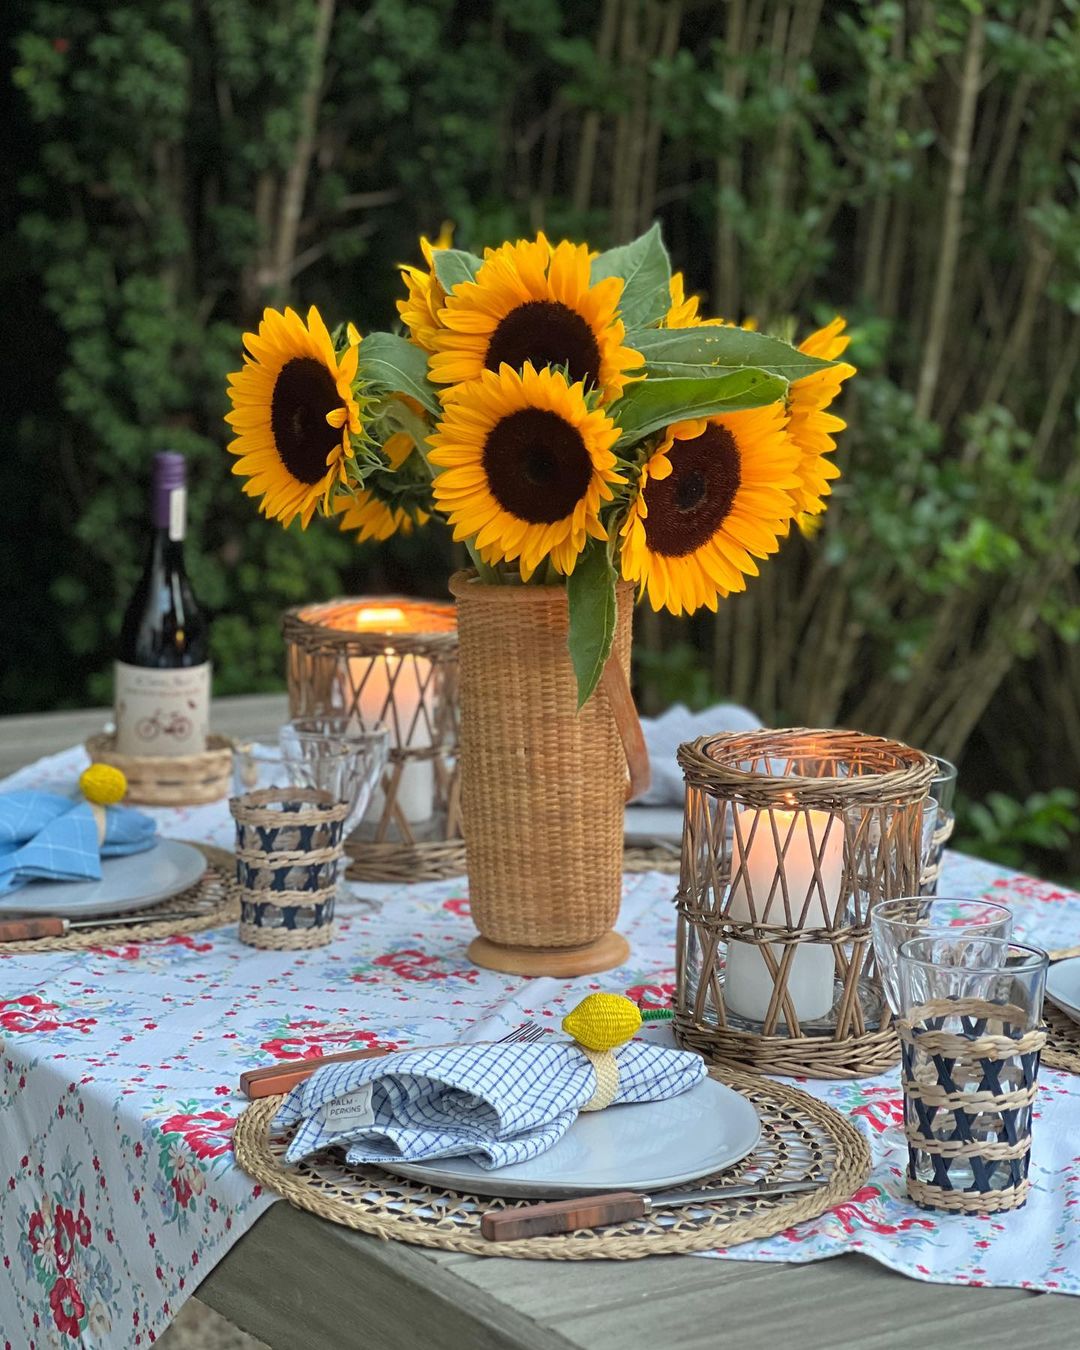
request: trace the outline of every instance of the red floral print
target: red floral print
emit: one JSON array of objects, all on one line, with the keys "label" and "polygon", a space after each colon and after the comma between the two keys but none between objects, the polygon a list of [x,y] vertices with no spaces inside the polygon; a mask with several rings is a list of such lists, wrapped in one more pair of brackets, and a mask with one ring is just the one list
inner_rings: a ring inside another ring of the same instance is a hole
[{"label": "red floral print", "polygon": [[18,1033],[48,1033],[63,1028],[74,1029],[88,1034],[96,1024],[96,1018],[78,1018],[65,1021],[54,1015],[61,1011],[59,1005],[45,1001],[35,994],[26,994],[13,998],[0,1000],[0,1029]]},{"label": "red floral print", "polygon": [[341,1029],[322,1021],[300,1020],[287,1024],[280,1035],[262,1043],[261,1048],[278,1060],[307,1059],[321,1058],[328,1053],[356,1048],[398,1049],[397,1043],[380,1039],[374,1032],[356,1029]]},{"label": "red floral print", "polygon": [[234,1118],[219,1110],[209,1110],[196,1114],[176,1114],[163,1121],[161,1128],[163,1133],[173,1133],[181,1135],[190,1151],[199,1158],[215,1158],[227,1152],[231,1146],[231,1140],[235,1124]]},{"label": "red floral print", "polygon": [[660,984],[642,984],[633,986],[625,990],[625,996],[630,999],[643,1009],[668,1009],[672,1006],[675,990],[675,983],[662,983]]},{"label": "red floral print", "polygon": [[75,1220],[71,1210],[58,1205],[55,1215],[54,1240],[54,1251],[58,1270],[62,1273],[66,1272],[70,1267],[77,1239]]},{"label": "red floral print", "polygon": [[401,979],[419,982],[426,982],[450,979],[462,979],[472,984],[478,979],[479,972],[476,968],[464,969],[442,969],[442,958],[418,949],[405,949],[375,957],[374,966],[390,968]]},{"label": "red floral print", "polygon": [[80,1322],[85,1313],[85,1306],[74,1280],[62,1275],[52,1287],[49,1296],[49,1303],[57,1329],[62,1333],[76,1338],[80,1331]]}]

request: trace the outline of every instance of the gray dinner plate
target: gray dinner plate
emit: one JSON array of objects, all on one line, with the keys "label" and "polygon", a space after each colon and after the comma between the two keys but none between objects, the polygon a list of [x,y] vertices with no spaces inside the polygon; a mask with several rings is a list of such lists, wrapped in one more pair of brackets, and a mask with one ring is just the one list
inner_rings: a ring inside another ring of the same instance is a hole
[{"label": "gray dinner plate", "polygon": [[33,880],[0,903],[0,917],[47,915],[73,919],[122,914],[169,898],[185,890],[199,880],[207,866],[205,856],[192,845],[177,840],[161,839],[151,849],[135,854],[102,859],[100,881],[76,881]]},{"label": "gray dinner plate", "polygon": [[549,1198],[625,1190],[654,1191],[711,1176],[736,1164],[754,1150],[761,1136],[761,1122],[751,1101],[714,1079],[705,1079],[680,1096],[654,1102],[619,1105],[579,1115],[558,1144],[529,1161],[497,1169],[485,1169],[463,1157],[435,1159],[423,1164],[379,1162],[383,1170],[453,1191],[500,1197]]}]

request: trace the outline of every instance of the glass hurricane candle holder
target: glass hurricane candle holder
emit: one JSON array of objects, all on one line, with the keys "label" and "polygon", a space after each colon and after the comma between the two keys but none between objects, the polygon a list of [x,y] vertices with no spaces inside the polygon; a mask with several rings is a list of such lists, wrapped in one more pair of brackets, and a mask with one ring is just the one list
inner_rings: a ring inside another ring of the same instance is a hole
[{"label": "glass hurricane candle holder", "polygon": [[458,785],[457,629],[453,604],[391,596],[342,598],[286,611],[283,621],[291,718],[333,717],[367,730],[384,723],[391,743],[386,768],[361,823],[346,842],[350,879],[365,881],[426,880],[458,875],[465,871]]},{"label": "glass hurricane candle holder", "polygon": [[898,1044],[871,958],[870,913],[879,902],[912,893],[918,884],[922,809],[934,768],[931,758],[898,742],[851,732],[796,729],[707,736],[681,746],[677,756],[687,784],[678,910],[675,1036],[710,1059],[746,1064],[762,1070],[831,1078],[854,1077],[880,1072],[898,1061]]}]

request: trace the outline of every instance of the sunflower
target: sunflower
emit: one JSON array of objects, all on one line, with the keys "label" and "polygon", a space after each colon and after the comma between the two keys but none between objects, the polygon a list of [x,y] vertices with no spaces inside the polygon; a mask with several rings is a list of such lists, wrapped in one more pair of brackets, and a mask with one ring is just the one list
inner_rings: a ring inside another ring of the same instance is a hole
[{"label": "sunflower", "polygon": [[696,296],[686,297],[682,272],[674,272],[669,281],[670,306],[661,326],[670,329],[682,329],[700,326],[724,326],[724,321],[719,318],[704,319],[699,316],[700,298]]},{"label": "sunflower", "polygon": [[613,498],[612,485],[622,483],[612,451],[620,430],[601,410],[588,409],[583,381],[571,385],[561,373],[526,362],[520,374],[505,362],[497,373],[486,370],[456,394],[431,441],[430,462],[442,469],[433,483],[435,502],[449,517],[456,540],[474,537],[476,550],[489,562],[517,559],[526,580],[546,556],[560,573],[571,574],[588,535],[601,539],[608,538],[599,520],[600,504]]},{"label": "sunflower", "polygon": [[[357,543],[372,539],[382,541],[397,533],[410,534],[415,527],[423,527],[430,518],[429,513],[418,508],[409,511],[396,500],[384,500],[378,485],[374,483],[370,486],[353,489],[349,494],[339,497],[334,505],[334,512],[341,516],[340,527],[342,531],[358,530]],[[382,448],[392,472],[397,473],[413,451],[414,445],[412,438],[403,432],[396,432],[388,438]]]},{"label": "sunflower", "polygon": [[672,424],[642,470],[638,492],[622,529],[622,570],[624,578],[638,584],[656,611],[665,606],[674,614],[691,613],[703,605],[715,611],[718,598],[744,589],[746,576],[758,575],[754,557],[762,558],[776,551],[794,508],[790,492],[797,484],[798,451],[785,433],[783,404]]},{"label": "sunflower", "polygon": [[427,269],[407,264],[398,265],[408,293],[406,299],[396,301],[396,307],[409,332],[410,340],[425,351],[434,351],[433,334],[440,326],[438,312],[445,301],[445,294],[435,274],[434,251],[448,248],[452,245],[453,226],[445,221],[434,244],[422,235],[419,242]]},{"label": "sunflower", "polygon": [[249,496],[261,496],[261,512],[288,526],[298,515],[305,529],[321,500],[326,504],[335,485],[346,481],[346,462],[353,454],[351,435],[361,433],[360,405],[352,387],[358,364],[358,343],[350,343],[340,357],[335,351],[325,324],[315,307],[309,309],[306,325],[295,311],[266,309],[257,333],[246,333],[243,340],[247,351],[243,369],[228,376],[232,410],[225,416],[236,436],[227,449],[238,458],[231,471],[248,479],[243,490]]},{"label": "sunflower", "polygon": [[[640,353],[622,345],[626,330],[617,312],[624,284],[622,278],[610,277],[591,285],[588,247],[564,241],[553,248],[542,233],[533,242],[522,240],[489,250],[473,281],[457,285],[438,315],[442,327],[433,337],[435,352],[428,365],[433,382],[456,387],[479,377],[484,371],[497,372],[504,363],[519,371],[528,361],[537,369],[550,366],[566,368],[570,383],[600,388],[605,403],[618,397],[634,369],[644,364]],[[456,389],[443,397],[457,397]]]},{"label": "sunflower", "polygon": [[[844,381],[856,373],[855,367],[841,363],[800,379],[790,386],[787,401],[789,413],[787,431],[800,453],[798,472],[799,483],[794,493],[797,512],[814,515],[824,512],[826,505],[824,498],[831,494],[831,481],[840,476],[840,469],[826,456],[837,447],[832,433],[844,429],[847,423],[827,410],[837,396]],[[833,361],[844,352],[851,339],[843,333],[846,321],[838,315],[825,327],[812,334],[799,345],[799,350],[805,354]]]}]

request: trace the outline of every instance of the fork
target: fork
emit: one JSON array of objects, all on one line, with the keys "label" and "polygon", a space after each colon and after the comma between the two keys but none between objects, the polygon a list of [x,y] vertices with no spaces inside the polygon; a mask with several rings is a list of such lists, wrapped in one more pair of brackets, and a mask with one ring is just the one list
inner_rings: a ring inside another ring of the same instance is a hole
[{"label": "fork", "polygon": [[[241,1074],[239,1086],[242,1093],[252,1100],[287,1092],[324,1065],[385,1056],[396,1051],[380,1048],[368,1048],[283,1064],[277,1064],[245,1071]],[[547,1034],[545,1028],[530,1020],[505,1035],[493,1044],[532,1043],[540,1040]],[[419,1049],[427,1047],[408,1047]]]}]

